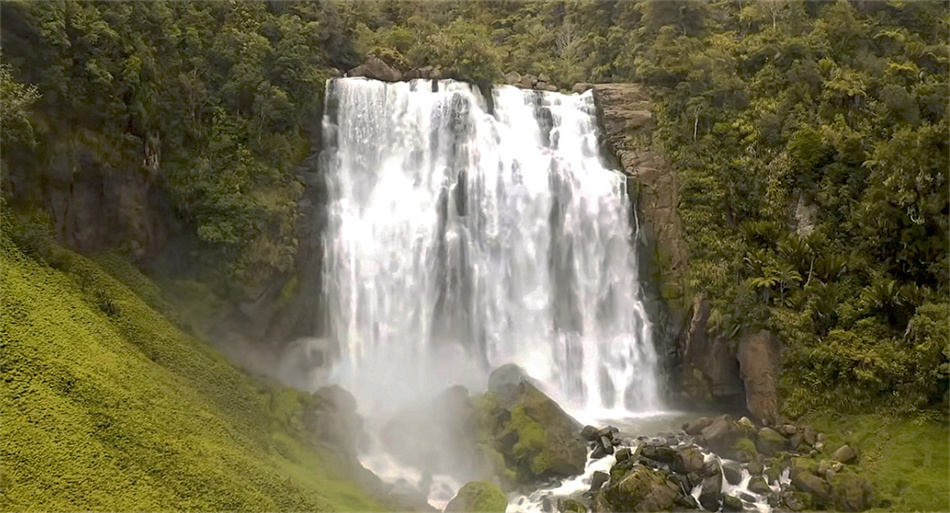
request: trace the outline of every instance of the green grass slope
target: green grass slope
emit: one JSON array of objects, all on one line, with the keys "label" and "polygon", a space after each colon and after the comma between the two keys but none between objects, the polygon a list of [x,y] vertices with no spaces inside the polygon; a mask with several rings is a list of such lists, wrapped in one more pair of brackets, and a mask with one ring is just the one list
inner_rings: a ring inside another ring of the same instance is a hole
[{"label": "green grass slope", "polygon": [[256,380],[229,364],[220,353],[184,333],[142,298],[142,293],[154,305],[162,301],[153,284],[126,268],[125,275],[137,294],[90,259],[57,248],[49,266],[26,256],[4,235],[2,245],[0,364],[2,370],[0,438],[0,507],[4,510],[201,510],[205,511],[326,510],[375,511],[385,509],[358,487],[345,463],[310,443],[299,412],[315,399],[306,394]]},{"label": "green grass slope", "polygon": [[886,510],[907,512],[918,511],[950,512],[950,429],[945,415],[906,417],[885,414],[841,415],[822,413],[803,420],[822,432],[830,433],[824,451],[829,455],[845,442],[857,448],[859,455],[858,470],[870,480],[878,499],[891,505]]}]

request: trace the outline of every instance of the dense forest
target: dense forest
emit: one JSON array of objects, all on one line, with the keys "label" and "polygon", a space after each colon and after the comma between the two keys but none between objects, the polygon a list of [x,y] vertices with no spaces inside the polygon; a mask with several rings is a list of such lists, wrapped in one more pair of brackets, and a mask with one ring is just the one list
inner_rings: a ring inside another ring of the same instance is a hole
[{"label": "dense forest", "polygon": [[[726,339],[749,327],[768,327],[788,345],[783,385],[789,414],[825,404],[854,411],[879,408],[913,411],[947,407],[950,367],[948,283],[948,82],[950,13],[945,2],[839,2],[483,2],[440,3],[152,2],[3,2],[3,185],[5,206],[21,215],[20,232],[50,230],[51,201],[44,191],[89,159],[105,176],[132,175],[155,189],[190,249],[192,271],[206,281],[245,291],[290,267],[296,251],[296,203],[304,189],[295,171],[310,151],[327,80],[374,54],[397,68],[440,67],[446,77],[497,82],[508,72],[543,74],[564,90],[576,82],[643,82],[654,91],[659,138],[680,178],[680,206],[690,258],[688,275],[664,284],[666,300],[684,309],[698,292],[712,300],[711,330]],[[149,247],[144,227],[130,222],[113,233],[108,245],[142,261]]]}]

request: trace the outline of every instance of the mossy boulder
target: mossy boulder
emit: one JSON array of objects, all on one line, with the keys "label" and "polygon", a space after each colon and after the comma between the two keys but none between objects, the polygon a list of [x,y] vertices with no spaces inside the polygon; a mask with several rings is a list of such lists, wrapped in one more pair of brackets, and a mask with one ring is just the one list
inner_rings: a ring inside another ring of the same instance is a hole
[{"label": "mossy boulder", "polygon": [[465,484],[445,507],[445,513],[469,513],[473,512],[486,513],[504,513],[507,508],[507,498],[503,491],[495,484],[489,481],[476,481]]},{"label": "mossy boulder", "polygon": [[787,440],[780,433],[773,429],[766,427],[759,430],[757,440],[756,447],[759,452],[765,455],[773,455],[785,450],[788,444]]},{"label": "mossy boulder", "polygon": [[863,511],[869,508],[872,502],[872,492],[870,484],[850,469],[845,469],[834,474],[830,481],[830,504],[835,510],[852,512]]},{"label": "mossy boulder", "polygon": [[751,439],[744,437],[735,440],[729,449],[723,452],[725,456],[743,463],[747,463],[755,460],[758,455],[756,445]]},{"label": "mossy boulder", "polygon": [[679,494],[678,486],[661,471],[654,470],[639,464],[634,466],[615,483],[612,481],[602,492],[606,501],[613,511],[655,511],[670,510]]},{"label": "mossy boulder", "polygon": [[559,513],[587,513],[588,510],[586,506],[577,500],[567,498],[565,499],[559,499],[557,505],[557,509]]},{"label": "mossy boulder", "polygon": [[763,476],[753,476],[750,481],[748,485],[748,489],[753,492],[762,495],[766,495],[771,492],[771,489]]},{"label": "mossy boulder", "polygon": [[499,477],[508,478],[513,474],[517,483],[522,484],[538,483],[547,479],[570,477],[583,472],[587,457],[586,448],[580,434],[582,426],[565,412],[552,400],[539,390],[519,367],[507,364],[493,372],[489,381],[489,392],[473,401],[478,422],[477,439],[501,454],[505,463],[505,469]]},{"label": "mossy boulder", "polygon": [[672,469],[678,473],[687,474],[701,471],[703,466],[704,459],[700,449],[691,446],[678,449],[675,452],[672,464]]}]

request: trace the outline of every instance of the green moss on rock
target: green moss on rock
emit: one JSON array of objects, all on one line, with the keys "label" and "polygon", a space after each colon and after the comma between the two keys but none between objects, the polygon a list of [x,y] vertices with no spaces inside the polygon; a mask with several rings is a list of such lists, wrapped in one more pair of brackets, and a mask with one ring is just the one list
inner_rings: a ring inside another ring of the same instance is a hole
[{"label": "green moss on rock", "polygon": [[733,459],[745,463],[752,461],[757,457],[758,453],[755,443],[748,438],[743,437],[735,441],[728,452],[727,455]]},{"label": "green moss on rock", "polygon": [[446,506],[444,510],[447,513],[453,512],[458,513],[504,513],[507,508],[507,497],[497,485],[489,481],[477,481],[466,483]]}]

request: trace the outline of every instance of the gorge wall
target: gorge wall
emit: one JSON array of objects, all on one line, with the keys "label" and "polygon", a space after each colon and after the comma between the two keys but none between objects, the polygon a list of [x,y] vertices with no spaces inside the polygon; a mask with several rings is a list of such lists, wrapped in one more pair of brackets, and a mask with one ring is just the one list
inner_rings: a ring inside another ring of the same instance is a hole
[{"label": "gorge wall", "polygon": [[642,242],[644,283],[652,284],[652,316],[657,324],[658,350],[666,357],[664,361],[674,403],[697,406],[711,403],[740,408],[744,406],[759,418],[773,422],[777,420],[778,402],[776,385],[781,343],[768,332],[740,333],[738,340],[725,340],[706,334],[711,303],[700,293],[692,295],[685,287],[689,255],[677,209],[679,200],[677,177],[654,133],[655,127],[649,93],[643,85],[632,83],[615,84],[579,84],[574,91],[592,88],[599,112],[608,152],[614,156],[625,173],[634,178],[630,193],[636,203],[640,226],[646,237]]}]

